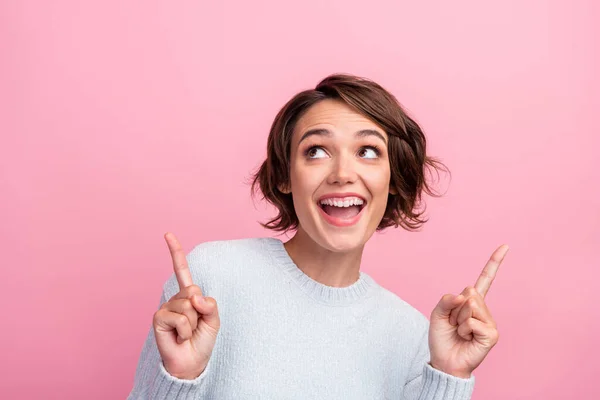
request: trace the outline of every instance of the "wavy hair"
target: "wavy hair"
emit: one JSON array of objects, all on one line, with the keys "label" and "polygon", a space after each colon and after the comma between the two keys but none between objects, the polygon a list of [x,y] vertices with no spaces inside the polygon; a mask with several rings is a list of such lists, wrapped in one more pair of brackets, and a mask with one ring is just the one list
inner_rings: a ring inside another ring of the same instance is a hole
[{"label": "wavy hair", "polygon": [[376,230],[380,231],[390,226],[401,227],[409,231],[416,231],[428,220],[423,216],[426,208],[422,201],[423,192],[435,197],[439,197],[425,177],[427,170],[450,172],[444,164],[426,154],[426,139],[421,128],[406,112],[394,96],[377,83],[369,79],[348,74],[334,74],[325,78],[313,89],[302,91],[289,100],[278,113],[272,123],[267,143],[267,157],[252,177],[251,192],[253,197],[260,192],[263,199],[274,205],[279,213],[265,223],[260,223],[263,227],[277,231],[285,231],[297,229],[299,222],[295,212],[291,193],[282,193],[279,188],[288,186],[290,174],[290,154],[291,140],[296,123],[309,108],[318,102],[327,99],[341,100],[359,113],[373,121],[387,133],[390,170],[390,188],[395,189],[396,194],[389,194],[385,213]]}]

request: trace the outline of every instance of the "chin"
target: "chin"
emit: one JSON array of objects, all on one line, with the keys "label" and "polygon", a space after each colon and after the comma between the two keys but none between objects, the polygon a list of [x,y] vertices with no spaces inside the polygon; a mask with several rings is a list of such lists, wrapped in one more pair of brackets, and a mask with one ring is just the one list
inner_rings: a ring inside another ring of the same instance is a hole
[{"label": "chin", "polygon": [[338,253],[353,252],[362,249],[377,228],[371,219],[373,216],[372,210],[368,207],[361,209],[360,215],[348,223],[333,220],[326,215],[321,208],[310,208],[310,215],[305,215],[311,221],[310,226],[305,226],[304,233],[314,242],[321,247],[330,251]]},{"label": "chin", "polygon": [[323,247],[333,252],[340,253],[344,253],[351,252],[362,249],[365,245],[366,241],[362,235],[351,234],[322,233],[320,236],[319,244]]},{"label": "chin", "polygon": [[362,249],[372,234],[369,230],[367,224],[363,222],[350,227],[342,227],[332,226],[322,221],[316,224],[316,228],[313,232],[315,233],[314,240],[321,246],[333,252],[351,252]]}]

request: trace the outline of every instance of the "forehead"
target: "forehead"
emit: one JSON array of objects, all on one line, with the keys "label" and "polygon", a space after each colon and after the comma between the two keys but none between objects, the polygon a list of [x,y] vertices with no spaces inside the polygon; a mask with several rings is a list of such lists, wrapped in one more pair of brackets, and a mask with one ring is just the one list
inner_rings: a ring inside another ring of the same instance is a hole
[{"label": "forehead", "polygon": [[325,99],[315,104],[308,109],[297,122],[294,132],[296,139],[309,129],[317,127],[325,127],[341,133],[353,133],[362,129],[374,129],[380,132],[385,136],[387,136],[381,128],[371,120],[356,111],[341,100]]}]

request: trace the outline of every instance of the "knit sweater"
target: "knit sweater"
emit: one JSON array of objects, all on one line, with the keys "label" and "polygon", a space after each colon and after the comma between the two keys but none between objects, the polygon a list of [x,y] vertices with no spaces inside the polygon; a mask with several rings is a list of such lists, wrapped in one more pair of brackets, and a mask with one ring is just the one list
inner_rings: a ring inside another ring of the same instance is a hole
[{"label": "knit sweater", "polygon": [[[300,270],[288,255],[281,240],[267,237],[207,242],[196,246],[186,256],[194,283],[200,287],[204,295],[212,297],[217,301],[221,324],[212,355],[203,373],[194,380],[179,379],[169,374],[162,363],[151,327],[144,343],[135,374],[134,384],[128,399],[278,399],[323,399],[470,400],[475,381],[474,375],[467,379],[450,375],[431,367],[428,341],[429,319],[395,294],[376,283],[372,277],[361,271],[356,282],[346,287],[330,287],[314,280]],[[180,291],[174,274],[164,284],[160,305]]]}]

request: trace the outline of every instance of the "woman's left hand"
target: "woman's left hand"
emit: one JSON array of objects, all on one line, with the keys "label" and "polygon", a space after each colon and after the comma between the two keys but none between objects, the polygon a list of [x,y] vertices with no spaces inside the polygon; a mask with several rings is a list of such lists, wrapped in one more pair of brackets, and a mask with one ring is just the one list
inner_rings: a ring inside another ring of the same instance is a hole
[{"label": "woman's left hand", "polygon": [[459,295],[448,294],[444,295],[431,314],[429,335],[430,363],[432,367],[452,375],[463,378],[469,378],[471,374],[479,365],[498,341],[499,336],[496,324],[484,300],[500,265],[508,250],[508,246],[502,245],[493,253],[474,286],[469,286]]}]

